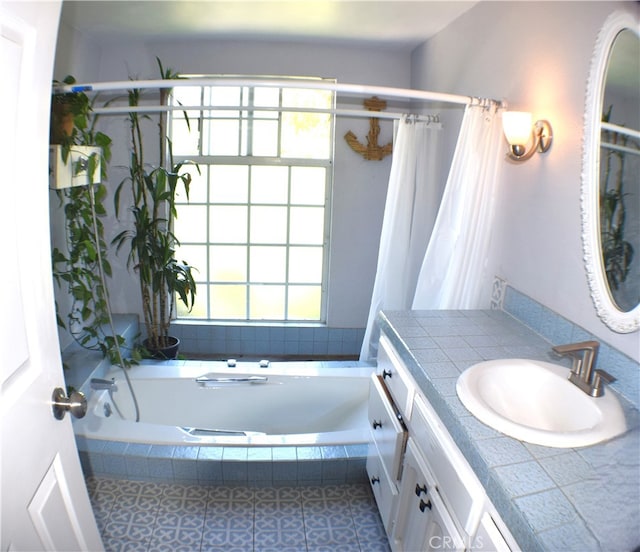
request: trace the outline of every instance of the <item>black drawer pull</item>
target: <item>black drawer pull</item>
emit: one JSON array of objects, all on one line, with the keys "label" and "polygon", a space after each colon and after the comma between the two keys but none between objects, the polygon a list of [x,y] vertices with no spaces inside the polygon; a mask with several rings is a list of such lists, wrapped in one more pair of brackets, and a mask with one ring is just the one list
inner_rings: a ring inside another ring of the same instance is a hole
[{"label": "black drawer pull", "polygon": [[428,490],[426,484],[421,486],[418,484],[416,484],[415,491],[416,496],[418,496],[418,497],[423,493],[425,493],[426,494]]},{"label": "black drawer pull", "polygon": [[419,508],[421,512],[424,512],[426,508],[427,509],[431,510],[432,506],[430,500],[427,500],[426,504],[422,499],[420,501]]},{"label": "black drawer pull", "polygon": [[375,476],[371,478],[371,484],[374,485],[380,482],[380,478]]},{"label": "black drawer pull", "polygon": [[380,421],[374,420],[372,426],[374,430],[375,430],[382,427],[382,422]]},{"label": "black drawer pull", "polygon": [[383,370],[382,377],[383,375],[383,379],[390,378],[393,376],[392,372],[388,370]]}]

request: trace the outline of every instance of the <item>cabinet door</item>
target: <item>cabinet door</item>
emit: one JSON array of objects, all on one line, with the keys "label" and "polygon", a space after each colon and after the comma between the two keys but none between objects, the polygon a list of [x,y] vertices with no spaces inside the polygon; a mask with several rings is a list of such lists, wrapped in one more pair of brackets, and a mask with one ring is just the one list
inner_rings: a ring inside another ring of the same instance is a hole
[{"label": "cabinet door", "polygon": [[394,552],[406,552],[446,550],[455,551],[464,551],[464,544],[458,532],[437,491],[433,478],[411,439],[408,440],[403,471],[396,522],[391,541],[391,546]]},{"label": "cabinet door", "polygon": [[471,550],[475,551],[492,552],[511,552],[511,548],[507,543],[505,538],[502,534],[489,514],[485,512],[482,517],[478,530],[475,537],[472,542]]}]

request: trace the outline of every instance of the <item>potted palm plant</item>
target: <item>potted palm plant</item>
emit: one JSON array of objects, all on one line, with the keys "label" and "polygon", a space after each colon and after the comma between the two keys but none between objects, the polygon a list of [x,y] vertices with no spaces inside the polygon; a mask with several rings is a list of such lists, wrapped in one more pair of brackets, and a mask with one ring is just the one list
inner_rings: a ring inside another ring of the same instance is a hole
[{"label": "potted palm plant", "polygon": [[[127,265],[138,277],[146,337],[142,344],[152,357],[162,359],[176,358],[180,340],[168,334],[177,297],[190,310],[195,300],[196,288],[192,265],[176,259],[176,250],[179,242],[173,231],[173,222],[176,216],[176,194],[181,187],[188,198],[191,175],[185,168],[186,163],[174,164],[170,141],[164,131],[165,126],[161,115],[158,137],[158,165],[148,164],[145,157],[144,138],[142,120],[149,118],[132,110],[128,115],[131,148],[128,174],[118,186],[115,195],[116,215],[120,214],[120,206],[125,196],[130,200],[128,207],[132,215],[131,227],[119,233],[113,241],[118,251],[128,244]],[[133,89],[128,92],[129,106],[136,107],[140,104],[141,90]],[[176,78],[170,69],[165,72],[158,61],[163,78]],[[128,187],[128,194],[123,193]]]}]

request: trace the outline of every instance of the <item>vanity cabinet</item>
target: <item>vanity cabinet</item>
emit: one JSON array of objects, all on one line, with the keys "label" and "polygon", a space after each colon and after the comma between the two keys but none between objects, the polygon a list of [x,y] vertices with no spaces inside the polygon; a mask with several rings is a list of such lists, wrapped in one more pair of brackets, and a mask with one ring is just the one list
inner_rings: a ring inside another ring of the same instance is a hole
[{"label": "vanity cabinet", "polygon": [[373,491],[393,552],[414,552],[436,550],[474,550],[506,552],[519,549],[490,502],[483,487],[436,413],[416,383],[387,336],[383,333],[380,339],[377,372],[372,376],[369,408],[370,438],[367,470]]}]

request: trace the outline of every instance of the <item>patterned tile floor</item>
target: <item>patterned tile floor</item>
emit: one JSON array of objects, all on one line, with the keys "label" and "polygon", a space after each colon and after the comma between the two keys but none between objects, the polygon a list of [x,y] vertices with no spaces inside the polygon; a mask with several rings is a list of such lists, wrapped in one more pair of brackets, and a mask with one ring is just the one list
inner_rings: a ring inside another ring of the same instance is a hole
[{"label": "patterned tile floor", "polygon": [[388,552],[390,548],[369,487],[365,484],[332,486],[255,488],[245,487],[209,487],[120,480],[90,477],[86,482],[106,551],[185,552],[322,552]]}]

